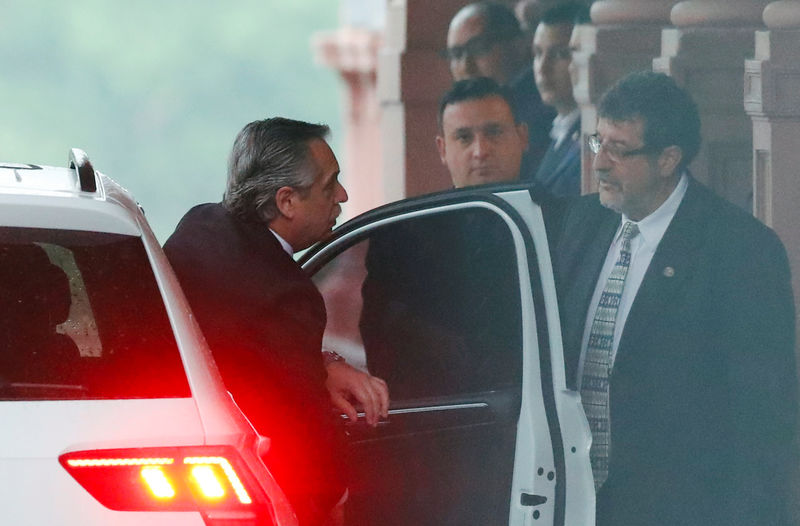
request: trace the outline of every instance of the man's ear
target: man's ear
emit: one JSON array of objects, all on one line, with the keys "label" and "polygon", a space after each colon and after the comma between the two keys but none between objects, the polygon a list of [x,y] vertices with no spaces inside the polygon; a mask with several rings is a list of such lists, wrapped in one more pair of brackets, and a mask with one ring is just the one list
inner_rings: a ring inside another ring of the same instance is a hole
[{"label": "man's ear", "polygon": [[442,164],[446,166],[446,154],[445,139],[440,135],[436,135],[436,143],[440,158]]},{"label": "man's ear", "polygon": [[523,145],[523,151],[527,151],[529,146],[529,130],[527,124],[524,122],[520,121],[516,126],[517,133],[522,141]]},{"label": "man's ear", "polygon": [[682,159],[682,151],[679,146],[673,145],[664,149],[659,156],[658,161],[659,171],[662,176],[670,176],[675,175],[676,170]]},{"label": "man's ear", "polygon": [[283,186],[277,192],[275,198],[276,206],[281,215],[282,215],[289,219],[293,218],[295,211],[295,200],[297,197],[296,191],[292,188],[288,186]]}]

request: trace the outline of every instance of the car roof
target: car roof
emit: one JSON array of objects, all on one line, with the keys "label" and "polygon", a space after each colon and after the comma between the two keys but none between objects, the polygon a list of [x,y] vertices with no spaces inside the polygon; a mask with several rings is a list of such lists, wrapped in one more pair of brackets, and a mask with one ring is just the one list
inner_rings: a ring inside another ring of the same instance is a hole
[{"label": "car roof", "polygon": [[85,154],[81,150],[73,149],[70,155],[69,167],[58,167],[0,162],[0,226],[81,230],[141,236],[142,224],[141,211],[129,192],[108,177],[95,171]]}]

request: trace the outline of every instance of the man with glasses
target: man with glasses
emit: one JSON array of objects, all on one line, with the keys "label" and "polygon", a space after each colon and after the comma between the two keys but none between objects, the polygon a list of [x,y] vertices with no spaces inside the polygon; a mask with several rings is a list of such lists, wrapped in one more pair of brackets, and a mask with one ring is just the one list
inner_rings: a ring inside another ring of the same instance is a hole
[{"label": "man with glasses", "polygon": [[450,71],[454,81],[480,77],[489,77],[499,84],[510,87],[519,117],[528,126],[529,138],[528,149],[523,159],[521,173],[523,179],[531,179],[549,143],[549,131],[554,115],[551,109],[543,105],[533,79],[530,63],[529,41],[521,30],[513,11],[505,5],[489,1],[483,1],[466,5],[457,12],[451,21],[447,35],[447,49],[442,53],[449,63]]},{"label": "man with glasses", "polygon": [[790,472],[796,462],[793,448],[796,422],[795,320],[789,268],[784,248],[774,232],[743,211],[720,198],[690,176],[687,170],[701,143],[699,113],[690,96],[667,75],[647,72],[631,74],[612,87],[599,103],[597,134],[589,140],[600,194],[581,197],[568,210],[555,256],[568,384],[579,391],[592,433],[591,460],[597,495],[597,525],[705,526],[716,525],[788,524],[787,508]]},{"label": "man with glasses", "polygon": [[557,111],[550,133],[551,141],[534,178],[546,190],[556,196],[579,196],[581,191],[580,111],[573,95],[571,76],[569,70],[572,60],[570,41],[574,24],[589,22],[589,11],[586,6],[576,3],[566,3],[545,12],[535,31],[532,44],[534,58],[533,69],[536,84],[544,103]]}]

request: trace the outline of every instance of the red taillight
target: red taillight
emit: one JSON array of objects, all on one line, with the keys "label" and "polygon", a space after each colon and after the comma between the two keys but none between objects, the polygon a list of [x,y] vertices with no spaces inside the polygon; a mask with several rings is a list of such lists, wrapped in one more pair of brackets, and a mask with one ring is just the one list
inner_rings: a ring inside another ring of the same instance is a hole
[{"label": "red taillight", "polygon": [[117,511],[200,511],[208,525],[266,526],[274,524],[269,502],[261,489],[255,482],[236,451],[229,446],[199,446],[190,447],[125,449],[80,451],[60,455],[59,461],[75,480],[104,506]]}]

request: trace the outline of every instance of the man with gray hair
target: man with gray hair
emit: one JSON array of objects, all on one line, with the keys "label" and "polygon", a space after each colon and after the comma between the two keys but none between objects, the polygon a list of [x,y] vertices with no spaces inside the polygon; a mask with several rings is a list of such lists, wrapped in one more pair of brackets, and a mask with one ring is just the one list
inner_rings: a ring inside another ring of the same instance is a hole
[{"label": "man with gray hair", "polygon": [[262,436],[272,440],[265,461],[295,510],[301,526],[325,524],[344,495],[342,433],[333,420],[333,404],[353,418],[357,415],[348,397],[363,403],[368,422],[374,425],[388,410],[388,392],[384,382],[336,360],[326,366],[320,350],[327,317],[323,297],[291,255],[329,236],[348,194],[338,180],[339,164],[325,139],[329,127],[277,117],[250,123],[237,136],[230,156],[227,186],[222,203],[197,205],[184,216],[164,248],[213,354],[223,378],[234,399]]}]

